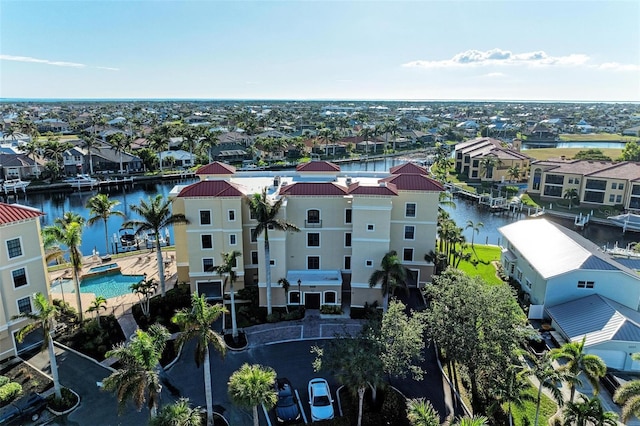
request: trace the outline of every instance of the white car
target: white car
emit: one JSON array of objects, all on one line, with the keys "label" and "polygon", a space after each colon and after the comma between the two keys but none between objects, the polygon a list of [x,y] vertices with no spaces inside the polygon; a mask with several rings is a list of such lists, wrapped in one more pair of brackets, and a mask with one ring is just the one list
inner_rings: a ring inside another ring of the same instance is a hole
[{"label": "white car", "polygon": [[333,400],[332,400],[329,386],[326,380],[321,378],[315,378],[309,381],[308,387],[309,401],[312,421],[318,421],[331,419],[334,417]]}]

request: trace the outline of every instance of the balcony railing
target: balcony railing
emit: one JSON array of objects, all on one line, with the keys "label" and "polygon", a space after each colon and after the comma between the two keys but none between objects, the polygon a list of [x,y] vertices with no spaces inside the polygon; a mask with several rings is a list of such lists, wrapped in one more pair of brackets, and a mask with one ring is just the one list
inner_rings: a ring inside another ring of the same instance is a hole
[{"label": "balcony railing", "polygon": [[305,220],[305,227],[308,228],[322,228],[322,220],[316,220],[308,221],[310,220]]}]

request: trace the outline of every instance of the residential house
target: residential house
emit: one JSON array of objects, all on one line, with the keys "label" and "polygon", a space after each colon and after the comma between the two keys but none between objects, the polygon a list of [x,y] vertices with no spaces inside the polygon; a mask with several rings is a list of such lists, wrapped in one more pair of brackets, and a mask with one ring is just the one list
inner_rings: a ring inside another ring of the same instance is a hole
[{"label": "residential house", "polygon": [[504,239],[501,257],[502,266],[510,278],[518,282],[529,304],[528,317],[534,319],[550,319],[554,328],[568,341],[581,341],[586,335],[585,352],[600,355],[610,368],[640,370],[640,363],[632,363],[631,356],[640,340],[640,277],[636,272],[602,251],[593,243],[575,232],[544,219],[526,219],[499,228]]},{"label": "residential house", "polygon": [[38,132],[42,134],[49,132],[58,133],[70,133],[70,128],[68,123],[59,119],[51,118],[52,119],[47,119],[37,120],[33,122],[37,127]]},{"label": "residential house", "polygon": [[44,214],[36,209],[20,205],[0,203],[0,360],[16,355],[21,351],[34,344],[38,344],[36,333],[22,344],[18,344],[15,339],[15,333],[29,322],[24,319],[13,319],[17,314],[33,312],[32,297],[34,293],[39,292],[48,295],[48,278],[40,230],[40,217]]},{"label": "residential house", "polygon": [[0,179],[30,179],[42,172],[43,167],[25,154],[5,153],[0,151]]},{"label": "residential house", "polygon": [[168,164],[168,157],[173,158],[173,166],[187,168],[191,167],[195,165],[195,155],[183,150],[173,150],[169,151],[164,151],[159,153],[159,156],[163,164]]},{"label": "residential house", "polygon": [[[191,223],[174,227],[177,256],[178,281],[190,282],[193,290],[213,298],[223,298],[222,278],[214,272],[214,266],[221,262],[221,253],[237,250],[243,254],[237,261],[238,288],[249,285],[258,285],[261,305],[266,305],[266,271],[263,234],[255,235],[256,222],[243,198],[266,190],[271,202],[285,197],[278,217],[298,226],[302,232],[284,232],[268,229],[271,260],[272,301],[274,306],[302,303],[309,308],[318,308],[324,304],[347,304],[360,307],[383,299],[380,288],[369,288],[368,280],[386,253],[394,249],[409,272],[409,283],[414,286],[423,285],[431,279],[433,264],[424,260],[424,255],[435,249],[438,198],[443,187],[429,177],[425,169],[413,164],[406,164],[391,169],[388,174],[363,173],[353,176],[341,172],[339,166],[328,162],[316,161],[297,166],[296,171],[260,172],[236,172],[234,167],[221,163],[213,163],[198,170],[201,181],[191,185],[175,187],[171,193],[174,213],[184,213]],[[284,277],[292,284],[288,301],[276,282]],[[346,291],[351,299],[341,300]]]},{"label": "residential house", "polygon": [[[504,182],[513,178],[509,174],[509,169],[513,167],[518,167],[524,177],[529,168],[532,158],[520,152],[519,150],[503,146],[502,142],[494,138],[480,137],[456,144],[454,149],[455,167],[456,172],[467,175],[471,179],[493,182]],[[488,167],[486,160],[487,158],[492,160],[493,166]]]}]

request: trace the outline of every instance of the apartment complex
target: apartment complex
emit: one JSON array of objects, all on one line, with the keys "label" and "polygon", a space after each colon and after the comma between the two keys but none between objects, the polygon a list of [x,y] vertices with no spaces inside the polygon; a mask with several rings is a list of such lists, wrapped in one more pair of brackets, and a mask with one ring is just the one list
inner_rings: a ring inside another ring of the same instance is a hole
[{"label": "apartment complex", "polygon": [[522,141],[514,140],[513,148],[504,147],[501,141],[496,139],[485,137],[481,137],[462,142],[456,144],[454,149],[455,167],[456,172],[466,175],[470,179],[493,182],[503,182],[514,178],[510,174],[509,170],[516,167],[520,172],[520,176],[525,176],[532,159],[519,151]]},{"label": "apartment complex", "polygon": [[14,337],[16,332],[26,324],[26,320],[14,320],[11,318],[20,313],[32,312],[32,295],[37,292],[48,294],[48,280],[40,231],[40,217],[43,213],[33,208],[14,204],[0,203],[0,360],[16,355],[23,345],[18,345]]},{"label": "apartment complex", "polygon": [[[443,189],[439,183],[428,177],[425,169],[409,162],[383,173],[341,173],[339,165],[318,161],[299,165],[295,171],[261,172],[236,172],[234,167],[218,162],[202,167],[197,173],[201,180],[195,184],[175,187],[172,191],[174,213],[184,213],[191,223],[187,224],[174,227],[177,257],[178,280],[191,283],[192,290],[211,298],[221,298],[226,290],[222,288],[223,278],[216,274],[213,268],[222,261],[221,253],[237,250],[243,254],[237,260],[238,289],[248,285],[257,285],[260,291],[260,304],[266,306],[266,270],[263,233],[255,235],[256,223],[244,198],[259,193],[266,188],[268,200],[274,201],[284,197],[278,218],[300,227],[300,232],[268,230],[273,307],[300,303],[309,308],[317,308],[321,305],[341,305],[345,296],[352,307],[383,300],[380,287],[370,288],[368,281],[386,253],[394,249],[409,272],[409,285],[418,286],[430,280],[434,264],[425,261],[424,255],[435,249],[439,194]],[[291,285],[287,300],[277,281],[285,277]]]},{"label": "apartment complex", "polygon": [[640,163],[623,161],[619,162],[579,160],[561,160],[554,160],[534,161],[531,165],[531,172],[528,185],[528,192],[540,194],[541,198],[548,201],[562,200],[569,191],[575,192],[580,203],[595,206],[615,206],[621,209],[640,210]]}]

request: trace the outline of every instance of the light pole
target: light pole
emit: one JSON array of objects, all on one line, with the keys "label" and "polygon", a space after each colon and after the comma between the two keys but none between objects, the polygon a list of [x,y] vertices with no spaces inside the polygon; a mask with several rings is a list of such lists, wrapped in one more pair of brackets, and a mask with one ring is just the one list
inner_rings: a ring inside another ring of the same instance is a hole
[{"label": "light pole", "polygon": [[298,304],[300,308],[301,305],[301,282],[302,284],[301,279],[299,279],[297,280],[298,290],[298,300],[299,298]]}]

